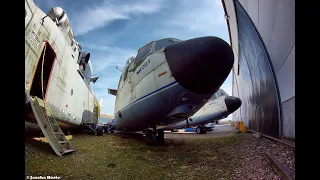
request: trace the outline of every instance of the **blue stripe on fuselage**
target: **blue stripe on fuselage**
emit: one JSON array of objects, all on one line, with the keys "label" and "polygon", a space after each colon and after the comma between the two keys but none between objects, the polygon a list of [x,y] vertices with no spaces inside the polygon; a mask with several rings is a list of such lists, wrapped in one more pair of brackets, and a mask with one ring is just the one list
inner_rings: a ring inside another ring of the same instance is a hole
[{"label": "blue stripe on fuselage", "polygon": [[140,100],[149,96],[161,90],[174,84],[178,82],[176,81],[173,82],[158,89],[146,95],[145,95],[142,97],[131,103],[121,110],[119,111],[122,111],[134,103],[135,103]]},{"label": "blue stripe on fuselage", "polygon": [[171,83],[156,90],[144,96],[133,102],[133,103],[138,101],[146,97],[159,91],[167,87],[176,83],[178,82],[176,81],[175,81]]}]

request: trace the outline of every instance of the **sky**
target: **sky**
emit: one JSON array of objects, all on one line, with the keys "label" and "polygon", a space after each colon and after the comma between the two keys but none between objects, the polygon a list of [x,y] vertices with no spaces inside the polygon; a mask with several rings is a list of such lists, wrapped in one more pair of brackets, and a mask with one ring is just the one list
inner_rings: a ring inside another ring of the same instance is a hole
[{"label": "sky", "polygon": [[[35,4],[41,8],[44,12],[48,12],[51,7],[60,7],[64,9],[69,19],[74,34],[77,41],[82,45],[83,49],[91,54],[90,58],[92,65],[92,76],[100,76],[96,83],[92,85],[93,90],[101,104],[101,114],[114,115],[115,96],[108,94],[107,88],[117,89],[118,82],[121,72],[116,69],[116,65],[122,67],[128,58],[136,55],[139,48],[153,40],[170,37],[185,40],[203,36],[216,36],[221,38],[230,44],[227,26],[222,5],[221,0],[202,0],[200,1],[192,0],[95,0],[34,0]],[[232,95],[232,71],[221,87],[230,95]],[[231,114],[225,119],[232,119]]]}]

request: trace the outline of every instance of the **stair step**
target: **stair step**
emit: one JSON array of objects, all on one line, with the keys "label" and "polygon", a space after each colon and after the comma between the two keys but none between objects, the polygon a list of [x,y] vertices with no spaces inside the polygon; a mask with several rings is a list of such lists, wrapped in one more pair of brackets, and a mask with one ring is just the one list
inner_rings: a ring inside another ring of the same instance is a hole
[{"label": "stair step", "polygon": [[46,108],[44,104],[43,106],[41,105],[39,106],[43,109],[47,109],[46,110],[50,111],[50,108]]},{"label": "stair step", "polygon": [[59,144],[70,143],[69,141],[58,141]]},{"label": "stair step", "polygon": [[[33,97],[35,98],[31,98],[31,106],[41,130],[44,134],[47,140],[54,151],[58,156],[61,156],[68,153],[75,151],[72,146],[70,141],[67,140],[64,134],[59,125],[54,117],[50,115],[52,113],[49,106],[47,109],[48,104],[47,103],[47,102],[42,100],[37,97]],[[38,103],[41,102],[41,104]]]},{"label": "stair step", "polygon": [[66,149],[64,148],[62,149],[64,153],[70,153],[75,151],[72,149]]}]

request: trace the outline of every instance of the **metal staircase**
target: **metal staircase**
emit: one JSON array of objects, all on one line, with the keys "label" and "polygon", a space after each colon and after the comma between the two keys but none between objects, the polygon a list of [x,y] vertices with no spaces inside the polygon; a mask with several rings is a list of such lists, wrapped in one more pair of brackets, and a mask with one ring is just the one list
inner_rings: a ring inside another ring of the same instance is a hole
[{"label": "metal staircase", "polygon": [[38,123],[39,127],[41,128],[42,132],[50,145],[56,154],[59,156],[65,155],[65,154],[74,152],[75,151],[70,142],[68,141],[63,132],[59,126],[56,120],[52,115],[52,113],[47,103],[41,99],[37,97],[31,97],[30,99],[30,103],[34,114]]},{"label": "metal staircase", "polygon": [[94,134],[97,133],[96,128],[96,124],[92,122],[84,122],[83,124],[90,130],[84,130],[86,131]]}]

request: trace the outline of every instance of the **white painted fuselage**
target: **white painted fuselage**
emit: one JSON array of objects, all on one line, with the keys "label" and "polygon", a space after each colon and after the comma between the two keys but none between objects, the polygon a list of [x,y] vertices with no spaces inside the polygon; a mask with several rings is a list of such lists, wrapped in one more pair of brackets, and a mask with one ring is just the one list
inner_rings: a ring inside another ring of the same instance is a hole
[{"label": "white painted fuselage", "polygon": [[[52,67],[50,72],[44,70],[43,74],[50,73],[49,79],[47,81],[45,96],[45,98],[52,112],[52,116],[56,118],[61,126],[67,128],[77,126],[85,122],[90,122],[97,123],[99,112],[99,104],[90,85],[90,80],[91,70],[90,64],[85,65],[87,70],[82,71],[78,61],[82,47],[78,44],[73,35],[71,28],[65,13],[63,24],[58,25],[39,8],[35,4],[32,0],[25,0],[25,7],[26,12],[25,23],[25,87],[26,99],[34,95],[30,93],[32,86],[36,86],[39,82],[34,82],[37,68],[41,67],[42,58],[41,54],[46,49],[52,49],[54,53],[54,58]],[[43,64],[47,64],[46,60]]]}]

